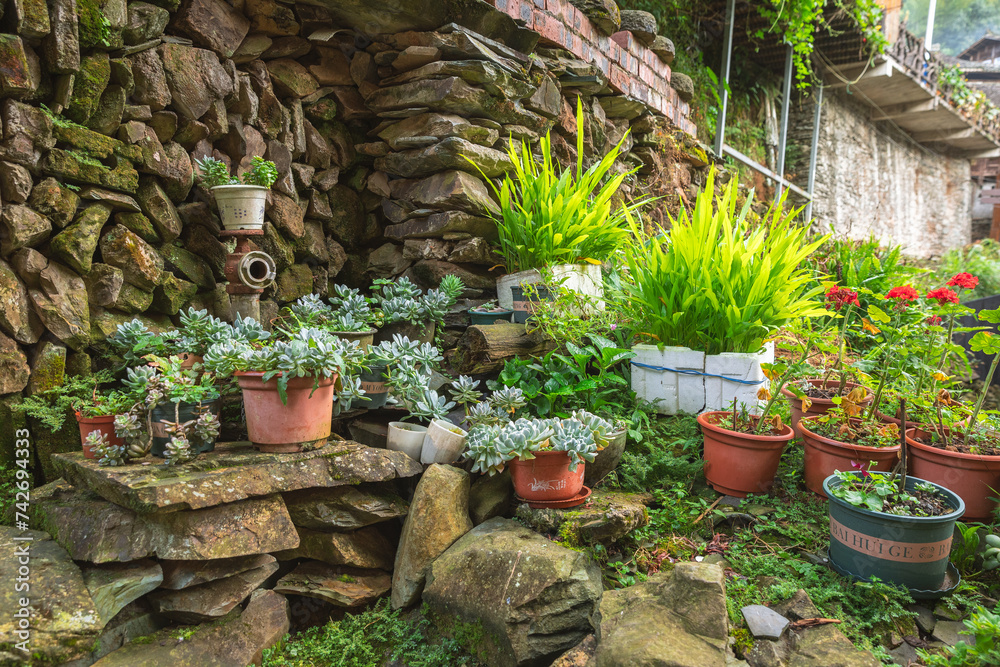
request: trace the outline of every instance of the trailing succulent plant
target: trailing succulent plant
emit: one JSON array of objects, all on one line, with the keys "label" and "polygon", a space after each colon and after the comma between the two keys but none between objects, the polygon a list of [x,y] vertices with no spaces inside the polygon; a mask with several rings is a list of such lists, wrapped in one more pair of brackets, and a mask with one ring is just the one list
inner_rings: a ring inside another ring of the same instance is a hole
[{"label": "trailing succulent plant", "polygon": [[368,400],[359,376],[345,376],[340,379],[335,403],[334,404],[334,416],[350,409],[353,402],[357,400]]},{"label": "trailing succulent plant", "polygon": [[127,412],[116,416],[114,423],[116,433],[126,444],[126,453],[130,459],[144,458],[149,452],[151,445],[151,437],[149,433],[149,415],[143,403],[137,403]]},{"label": "trailing succulent plant", "polygon": [[447,416],[451,409],[455,407],[456,403],[447,399],[447,397],[439,395],[437,391],[424,388],[414,402],[411,413],[414,416],[422,418],[428,421],[437,420],[446,420]]},{"label": "trailing succulent plant", "polygon": [[493,392],[488,401],[496,408],[502,411],[508,415],[513,415],[519,409],[527,405],[523,392],[519,387],[504,387]]},{"label": "trailing succulent plant", "polygon": [[469,408],[470,404],[477,404],[480,400],[482,396],[482,392],[477,389],[480,383],[478,380],[474,380],[470,377],[465,375],[460,375],[457,379],[451,382],[451,392],[453,400],[464,407],[467,415],[469,414]]},{"label": "trailing succulent plant", "polygon": [[440,323],[465,289],[464,283],[457,276],[449,275],[443,278],[438,288],[429,290],[425,294],[406,277],[391,280],[379,279],[374,281],[372,287],[373,299],[381,312],[383,324],[391,324],[399,322],[408,322],[414,325],[426,325],[430,323]]},{"label": "trailing succulent plant", "polygon": [[611,435],[615,428],[612,423],[598,416],[583,410],[578,410],[571,413],[571,418],[581,423],[590,430],[597,445],[598,451],[602,450],[610,444],[611,440]]},{"label": "trailing succulent plant", "polygon": [[228,340],[254,341],[267,339],[270,335],[257,321],[237,316],[236,321],[231,325],[208,314],[207,310],[197,310],[190,308],[180,314],[181,328],[160,333],[153,332],[138,318],[119,325],[114,333],[107,339],[112,348],[121,354],[128,367],[143,364],[149,355],[164,357],[185,353],[203,356],[209,347],[221,341]]},{"label": "trailing succulent plant", "polygon": [[128,458],[125,445],[114,445],[110,443],[106,435],[100,431],[93,431],[86,437],[86,445],[92,447],[99,466],[104,467],[124,466]]},{"label": "trailing succulent plant", "polygon": [[565,451],[570,457],[570,471],[575,471],[580,463],[592,461],[600,448],[595,439],[595,432],[610,431],[611,423],[581,410],[576,416],[565,419],[520,419],[502,424],[479,423],[470,429],[466,442],[467,448],[465,458],[473,462],[472,471],[493,475],[502,471],[508,462],[514,459],[533,459],[538,451]]}]

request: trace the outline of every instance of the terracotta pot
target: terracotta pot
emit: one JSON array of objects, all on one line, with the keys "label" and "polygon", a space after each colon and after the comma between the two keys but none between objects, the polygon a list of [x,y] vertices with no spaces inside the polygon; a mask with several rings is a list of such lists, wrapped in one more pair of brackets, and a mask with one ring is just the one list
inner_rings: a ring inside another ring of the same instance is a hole
[{"label": "terracotta pot", "polygon": [[699,414],[697,419],[704,436],[704,472],[709,485],[718,492],[743,498],[750,493],[765,493],[772,487],[784,447],[795,437],[792,428],[786,425],[781,435],[757,435],[732,431],[709,421],[709,417],[720,415],[732,415],[732,411],[716,411]]},{"label": "terracotta pot", "polygon": [[594,461],[587,463],[585,478],[585,483],[589,486],[593,487],[616,468],[626,448],[628,432],[625,428],[613,432],[609,435],[610,441],[607,447],[596,454]]},{"label": "terracotta pot", "polygon": [[359,341],[361,349],[367,353],[369,347],[373,342],[377,330],[373,328],[366,331],[345,332],[339,331],[334,331],[330,333],[336,337],[349,342],[354,341]]},{"label": "terracotta pot", "polygon": [[[804,416],[801,408],[802,402],[786,388],[782,388],[782,393],[786,398],[791,408],[791,424],[796,436],[801,438],[802,434],[798,427],[799,420],[806,416],[815,416],[825,414],[828,410],[836,405],[831,399],[810,399],[812,403]],[[839,385],[839,379],[833,378],[825,384],[823,378],[814,378],[805,380],[814,387],[830,387]],[[862,405],[869,405],[873,399],[873,395],[866,390],[866,398],[862,401]],[[861,385],[854,383],[848,382],[844,384],[848,393]]]},{"label": "terracotta pot", "polygon": [[77,420],[81,436],[81,442],[83,451],[85,458],[92,459],[96,458],[95,454],[92,447],[86,444],[86,440],[90,433],[95,431],[104,433],[107,437],[109,444],[117,446],[124,444],[124,441],[116,435],[114,427],[114,415],[91,417],[93,418],[84,418],[80,412],[76,412],[75,416]]},{"label": "terracotta pot", "polygon": [[431,421],[423,439],[420,457],[420,462],[424,464],[439,463],[450,464],[458,459],[465,447],[467,432],[448,421],[435,419]]},{"label": "terracotta pot", "polygon": [[403,422],[389,422],[386,449],[403,452],[412,459],[419,461],[421,456],[424,438],[428,428],[420,425]]},{"label": "terracotta pot", "polygon": [[948,488],[962,498],[966,507],[965,515],[966,519],[990,522],[996,503],[992,498],[1000,497],[1000,456],[969,454],[949,451],[918,442],[915,438],[929,438],[929,432],[914,428],[906,431],[909,459],[909,468],[912,475]]},{"label": "terracotta pot", "polygon": [[799,425],[804,448],[804,474],[806,487],[811,491],[825,498],[823,487],[824,480],[836,471],[852,471],[852,462],[867,466],[871,462],[876,463],[872,468],[866,468],[874,471],[889,472],[898,460],[900,445],[883,448],[876,448],[842,442],[816,434],[808,428],[809,421],[815,417],[807,417]]},{"label": "terracotta pot", "polygon": [[402,321],[386,325],[377,331],[374,336],[374,342],[379,343],[387,341],[392,341],[395,334],[399,334],[408,338],[412,341],[416,341],[422,343],[433,343],[436,327],[436,323],[429,323],[425,325],[414,325],[406,321]]},{"label": "terracotta pot", "polygon": [[283,404],[278,393],[277,377],[264,382],[262,372],[237,372],[236,376],[242,390],[249,438],[261,452],[296,452],[321,446],[331,433],[331,418],[333,407],[334,385],[337,376],[321,379],[318,387],[313,391],[314,377],[290,378],[287,390],[287,404]]},{"label": "terracotta pot", "polygon": [[535,452],[535,458],[528,460],[513,459],[508,465],[516,494],[526,501],[554,501],[571,499],[578,495],[583,488],[585,469],[585,463],[580,462],[575,471],[569,471],[570,459],[568,453],[560,451]]}]

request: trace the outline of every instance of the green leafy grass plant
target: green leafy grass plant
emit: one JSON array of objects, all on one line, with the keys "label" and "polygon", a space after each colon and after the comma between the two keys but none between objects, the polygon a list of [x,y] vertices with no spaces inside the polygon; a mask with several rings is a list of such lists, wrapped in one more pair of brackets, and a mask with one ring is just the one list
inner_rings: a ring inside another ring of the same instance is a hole
[{"label": "green leafy grass plant", "polygon": [[[750,218],[751,197],[737,213],[737,183],[733,178],[716,201],[713,171],[692,210],[683,209],[669,228],[634,244],[625,257],[631,279],[629,304],[643,321],[642,331],[658,344],[690,347],[713,355],[723,352],[758,352],[767,336],[791,320],[828,314],[816,298],[822,290],[802,263],[826,239],[808,240],[808,229],[793,223],[798,211],[785,209],[785,197],[775,203],[757,225]],[[631,222],[637,237],[643,235],[635,222]]]}]

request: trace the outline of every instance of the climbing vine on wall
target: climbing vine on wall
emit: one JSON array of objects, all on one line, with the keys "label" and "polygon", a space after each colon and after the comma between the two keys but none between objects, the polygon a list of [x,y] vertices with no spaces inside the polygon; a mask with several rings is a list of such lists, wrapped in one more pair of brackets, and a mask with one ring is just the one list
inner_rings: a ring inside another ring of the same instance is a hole
[{"label": "climbing vine on wall", "polygon": [[770,28],[756,31],[755,37],[762,40],[767,32],[779,34],[785,42],[791,45],[797,85],[800,89],[808,88],[812,80],[813,72],[811,59],[813,54],[815,37],[819,30],[833,30],[826,22],[826,9],[832,6],[845,12],[857,22],[872,55],[883,52],[889,43],[881,31],[882,10],[875,0],[761,0],[757,5],[757,12],[771,22]]}]

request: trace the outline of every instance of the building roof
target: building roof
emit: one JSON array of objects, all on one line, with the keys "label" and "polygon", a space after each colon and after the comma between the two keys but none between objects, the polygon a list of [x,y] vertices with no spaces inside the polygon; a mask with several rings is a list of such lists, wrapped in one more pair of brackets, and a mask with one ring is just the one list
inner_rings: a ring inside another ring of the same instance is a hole
[{"label": "building roof", "polygon": [[977,55],[982,52],[985,48],[1000,47],[1000,36],[987,32],[984,36],[956,56],[962,60],[977,60]]}]

